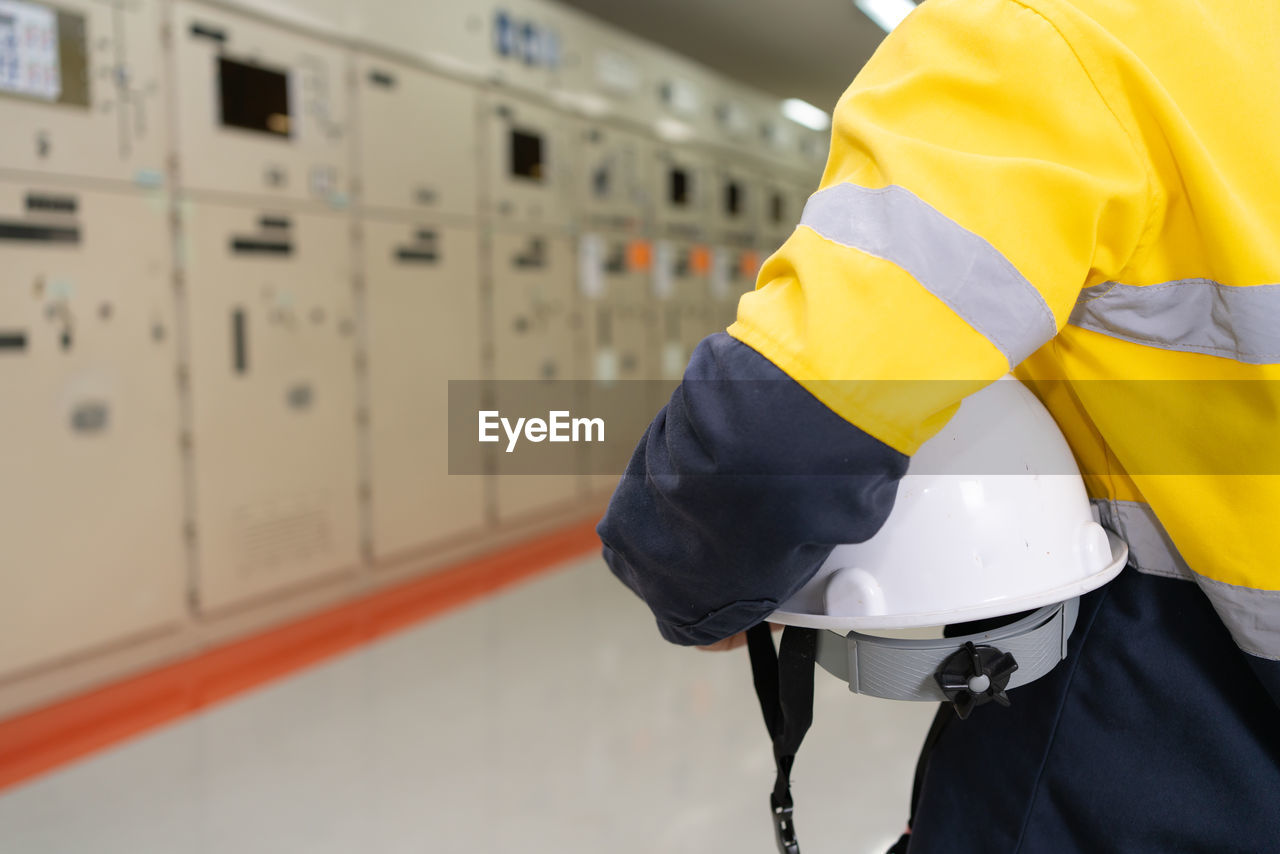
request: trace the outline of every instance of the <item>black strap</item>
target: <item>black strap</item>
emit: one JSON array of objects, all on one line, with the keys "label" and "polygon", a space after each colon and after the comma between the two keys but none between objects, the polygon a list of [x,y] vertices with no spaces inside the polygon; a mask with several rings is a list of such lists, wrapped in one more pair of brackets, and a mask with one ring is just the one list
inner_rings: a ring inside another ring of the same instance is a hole
[{"label": "black strap", "polygon": [[777,773],[770,803],[778,849],[781,854],[800,854],[793,819],[793,802],[790,790],[790,776],[796,753],[812,721],[817,630],[791,626],[786,627],[776,653],[769,624],[761,623],[748,630],[747,637],[755,687],[767,729],[772,740]]}]

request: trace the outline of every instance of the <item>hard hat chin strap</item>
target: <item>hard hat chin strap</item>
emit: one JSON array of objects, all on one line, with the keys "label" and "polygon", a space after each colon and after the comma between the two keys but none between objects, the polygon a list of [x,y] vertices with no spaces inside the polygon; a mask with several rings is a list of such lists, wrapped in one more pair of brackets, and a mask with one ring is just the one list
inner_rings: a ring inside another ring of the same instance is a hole
[{"label": "hard hat chin strap", "polygon": [[770,804],[778,850],[783,854],[800,854],[793,819],[793,802],[790,790],[790,774],[796,753],[812,721],[814,676],[818,630],[791,626],[786,627],[776,653],[769,624],[761,623],[748,630],[747,637],[755,687],[767,729],[773,742],[773,750],[777,772]]},{"label": "hard hat chin strap", "polygon": [[1078,598],[1039,609],[1006,625],[967,636],[932,639],[899,639],[787,626],[776,653],[769,624],[761,623],[748,630],[747,637],[755,688],[772,742],[777,774],[770,802],[779,854],[800,854],[793,818],[790,776],[795,755],[812,721],[815,662],[848,683],[851,691],[892,699],[949,702],[962,719],[975,707],[993,701],[1008,706],[1006,689],[1025,684],[1049,672],[1067,653],[1067,642],[1075,624],[1079,606]]}]

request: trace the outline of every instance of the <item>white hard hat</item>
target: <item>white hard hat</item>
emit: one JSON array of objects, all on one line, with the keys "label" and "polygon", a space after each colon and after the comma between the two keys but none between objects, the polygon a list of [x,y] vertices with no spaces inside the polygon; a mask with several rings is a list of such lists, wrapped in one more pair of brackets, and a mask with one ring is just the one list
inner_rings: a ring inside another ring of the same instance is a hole
[{"label": "white hard hat", "polygon": [[[945,658],[971,642],[1010,652],[1020,665],[1008,688],[1041,676],[1062,658],[1074,619],[1076,598],[1116,577],[1127,561],[1127,545],[1097,522],[1070,449],[1049,413],[1022,383],[1008,375],[965,399],[947,426],[918,450],[899,486],[893,511],[877,534],[863,543],[837,546],[813,578],[768,618],[770,622],[829,630],[840,637],[820,639],[818,663],[849,680],[854,691],[901,699],[952,700],[933,676]],[[878,630],[938,626],[1028,612],[1036,612],[1006,627],[966,638],[902,640],[860,634]]]},{"label": "white hard hat", "polygon": [[[965,399],[947,426],[918,450],[899,484],[895,506],[880,530],[865,543],[836,546],[814,577],[766,620],[789,626],[776,654],[769,630],[761,624],[747,631],[757,694],[773,741],[777,775],[770,802],[779,852],[798,854],[790,786],[790,767],[812,716],[814,662],[848,683],[852,691],[891,699],[949,701],[962,718],[989,700],[1008,705],[1007,690],[1041,677],[1065,657],[1078,611],[1079,596],[1112,580],[1127,564],[1128,546],[1097,522],[1069,447],[1050,415],[1026,387],[1009,375]],[[911,639],[887,637],[867,632],[945,625],[1001,617],[996,626],[961,636]]]}]

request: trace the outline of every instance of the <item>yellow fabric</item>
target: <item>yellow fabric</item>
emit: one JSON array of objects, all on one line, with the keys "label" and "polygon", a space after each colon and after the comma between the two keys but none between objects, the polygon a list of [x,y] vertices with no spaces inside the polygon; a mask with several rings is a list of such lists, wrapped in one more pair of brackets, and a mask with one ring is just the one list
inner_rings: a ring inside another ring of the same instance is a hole
[{"label": "yellow fabric", "polygon": [[[1034,285],[1055,317],[1057,334],[1017,368],[1059,420],[1097,497],[1149,502],[1191,568],[1212,579],[1253,588],[1280,590],[1280,475],[1280,418],[1280,383],[1280,365],[1262,365],[1132,343],[1067,324],[1081,289],[1111,282],[1144,287],[1200,277],[1235,287],[1280,282],[1280,160],[1269,151],[1280,134],[1280,105],[1260,88],[1280,42],[1280,5],[1210,0],[1167,0],[1158,4],[1114,0],[927,0],[887,39],[838,103],[823,188],[846,183],[868,188],[903,186],[961,228],[981,236]],[[912,453],[944,424],[961,398],[1007,371],[1009,365],[991,343],[900,267],[802,228],[763,266],[756,291],[743,298],[730,334],[762,353],[846,419],[902,452]]]},{"label": "yellow fabric", "polygon": [[[849,183],[865,187],[903,186],[957,224],[985,239],[1041,291],[1059,327],[1067,320],[1082,285],[1103,282],[1119,273],[1142,235],[1150,206],[1147,174],[1131,139],[1104,103],[1065,42],[1042,16],[1007,0],[930,0],[889,36],[840,101],[835,113],[831,152],[821,186]],[[787,370],[788,363],[813,369],[797,377],[836,412],[908,455],[942,427],[957,401],[1009,370],[990,343],[904,274],[884,276],[883,263],[861,252],[826,241],[802,226],[764,266],[757,290],[742,299],[732,334]],[[949,399],[904,393],[905,386],[883,380],[957,379]],[[837,381],[824,391],[805,381],[816,378]]]},{"label": "yellow fabric", "polygon": [[[986,384],[972,378],[995,378],[1007,372],[1007,363],[997,350],[894,264],[850,249],[832,246],[808,229],[800,228],[762,268],[760,289],[754,295],[768,299],[767,309],[754,302],[751,311],[768,310],[767,324],[746,313],[747,296],[740,305],[738,320],[729,332],[767,357],[833,409],[894,448],[914,450],[922,440],[919,434],[939,431],[962,398]],[[909,320],[930,331],[927,339],[914,338],[905,347],[901,328]],[[864,382],[849,382],[854,376],[868,379]]]}]

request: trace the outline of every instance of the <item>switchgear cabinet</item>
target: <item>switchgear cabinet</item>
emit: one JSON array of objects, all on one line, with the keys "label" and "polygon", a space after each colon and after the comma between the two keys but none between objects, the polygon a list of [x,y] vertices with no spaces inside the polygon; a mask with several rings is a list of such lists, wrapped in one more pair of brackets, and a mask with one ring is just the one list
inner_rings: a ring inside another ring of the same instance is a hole
[{"label": "switchgear cabinet", "polygon": [[254,19],[180,0],[173,5],[173,37],[178,86],[183,96],[177,100],[179,165],[183,188],[188,190],[307,200],[339,208],[347,205],[349,129],[346,88],[348,54],[343,48]]},{"label": "switchgear cabinet", "polygon": [[359,562],[358,497],[355,368],[356,319],[353,304],[348,222],[343,218],[326,212],[302,213],[275,209],[200,202],[186,205],[184,222],[190,333],[199,600],[202,609],[215,609],[356,567]]},{"label": "switchgear cabinet", "polygon": [[372,532],[374,558],[380,562],[447,539],[476,533],[485,523],[483,475],[449,473],[449,381],[479,381],[482,320],[478,282],[478,237],[475,229],[422,221],[368,221],[363,222],[368,342],[368,379],[370,418]]},{"label": "switchgear cabinet", "polygon": [[[580,318],[573,282],[573,259],[570,240],[565,235],[539,230],[513,230],[494,233],[491,256],[493,287],[492,305],[494,353],[493,378],[497,381],[495,409],[510,411],[539,398],[536,383],[581,379],[576,342],[580,334]],[[581,486],[577,470],[558,474],[512,473],[508,455],[495,452],[497,476],[495,480],[498,519],[505,521],[564,505],[577,497]]]},{"label": "switchgear cabinet", "polygon": [[360,53],[356,59],[355,74],[357,93],[354,114],[360,131],[357,143],[361,206],[370,209],[475,216],[479,194],[477,160],[479,109],[475,87],[434,75],[408,65]]},{"label": "switchgear cabinet", "polygon": [[485,191],[489,199],[488,212],[502,223],[536,224],[541,226],[566,224],[568,220],[571,167],[567,139],[566,117],[552,109],[506,96],[488,98],[485,106],[487,157]]},{"label": "switchgear cabinet", "polygon": [[0,555],[0,676],[171,625],[182,619],[185,603],[183,520],[177,362],[166,201],[162,194],[75,190],[33,182],[0,181],[0,386],[7,394],[0,426]]},{"label": "switchgear cabinet", "polygon": [[0,138],[0,169],[120,181],[153,188],[165,182],[167,132],[161,52],[159,2],[155,0],[116,3],[63,0],[50,4],[28,0],[0,0],[0,112],[5,117]]}]

